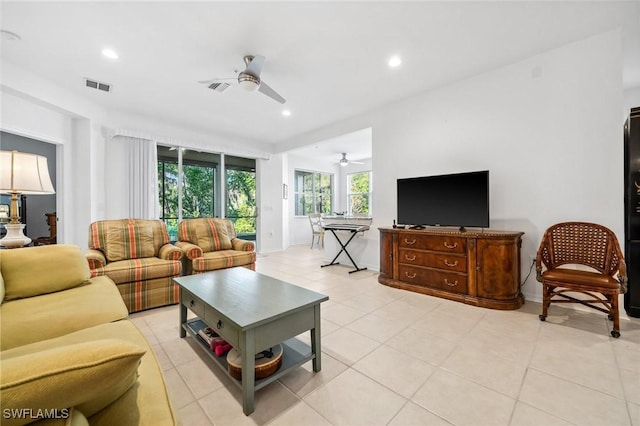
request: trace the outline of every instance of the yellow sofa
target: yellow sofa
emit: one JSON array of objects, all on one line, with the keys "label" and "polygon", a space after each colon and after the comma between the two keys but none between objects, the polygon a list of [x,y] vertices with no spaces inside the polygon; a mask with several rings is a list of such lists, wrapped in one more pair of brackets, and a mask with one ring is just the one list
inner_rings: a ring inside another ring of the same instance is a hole
[{"label": "yellow sofa", "polygon": [[130,313],[156,307],[179,303],[179,288],[172,282],[173,278],[182,275],[182,251],[170,243],[165,223],[159,220],[129,219],[99,221],[92,223],[89,229],[89,249],[86,254],[93,277],[106,275],[114,281]]},{"label": "yellow sofa", "polygon": [[79,247],[68,245],[51,245],[0,251],[0,377],[1,425],[39,424],[106,425],[178,425],[175,411],[170,402],[161,368],[147,341],[134,324],[127,319],[127,309],[113,281],[105,276],[91,278],[86,258]]},{"label": "yellow sofa", "polygon": [[175,245],[181,249],[184,255],[183,259],[184,263],[183,268],[185,275],[233,267],[243,266],[255,271],[255,263],[256,259],[255,246],[253,242],[237,238],[233,224],[230,220],[222,218],[197,218],[182,220],[178,227],[178,240]]}]

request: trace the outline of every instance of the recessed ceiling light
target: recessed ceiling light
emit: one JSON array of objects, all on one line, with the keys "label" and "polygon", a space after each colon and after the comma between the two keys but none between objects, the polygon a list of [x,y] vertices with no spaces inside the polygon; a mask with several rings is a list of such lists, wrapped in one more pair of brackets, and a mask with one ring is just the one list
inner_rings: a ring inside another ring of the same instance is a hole
[{"label": "recessed ceiling light", "polygon": [[397,67],[401,65],[402,61],[400,57],[398,56],[392,56],[388,61],[389,68],[390,67]]},{"label": "recessed ceiling light", "polygon": [[291,115],[291,111],[286,109],[282,111],[282,115],[286,117],[292,116]]},{"label": "recessed ceiling light", "polygon": [[102,54],[107,57],[111,59],[118,59],[118,55],[114,50],[109,48],[106,48],[102,50]]}]

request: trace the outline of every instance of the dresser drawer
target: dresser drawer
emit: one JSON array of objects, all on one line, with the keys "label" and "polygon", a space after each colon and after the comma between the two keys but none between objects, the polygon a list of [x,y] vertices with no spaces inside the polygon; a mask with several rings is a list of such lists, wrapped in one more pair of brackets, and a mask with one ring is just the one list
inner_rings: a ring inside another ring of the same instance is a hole
[{"label": "dresser drawer", "polygon": [[467,294],[467,276],[462,274],[444,272],[431,269],[411,267],[409,266],[399,265],[399,280],[405,282],[430,288],[451,292]]},{"label": "dresser drawer", "polygon": [[209,326],[235,348],[242,349],[240,346],[240,335],[239,328],[224,316],[210,306],[206,306],[204,320]]},{"label": "dresser drawer", "polygon": [[463,254],[466,253],[466,239],[458,237],[425,235],[400,235],[398,239],[399,248],[404,248],[435,251],[455,253]]},{"label": "dresser drawer", "polygon": [[182,293],[181,302],[185,306],[200,318],[204,319],[205,310],[205,306],[204,302],[200,299],[196,297],[186,290],[181,289]]},{"label": "dresser drawer", "polygon": [[399,249],[399,258],[398,260],[400,264],[426,266],[450,271],[463,272],[463,273],[467,271],[467,260],[466,256],[458,254],[439,253],[404,249]]}]

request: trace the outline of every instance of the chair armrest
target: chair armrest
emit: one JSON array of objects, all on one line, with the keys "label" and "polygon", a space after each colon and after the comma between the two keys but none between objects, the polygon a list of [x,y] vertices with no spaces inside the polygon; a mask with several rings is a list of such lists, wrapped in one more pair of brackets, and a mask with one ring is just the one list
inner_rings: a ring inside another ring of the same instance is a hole
[{"label": "chair armrest", "polygon": [[253,242],[252,241],[248,241],[236,238],[233,238],[231,241],[233,249],[239,251],[253,251],[255,250],[255,246]]},{"label": "chair armrest", "polygon": [[536,275],[536,279],[538,282],[542,282],[542,261],[540,253],[538,253],[536,257],[535,263]]},{"label": "chair armrest", "polygon": [[192,260],[203,256],[203,252],[202,248],[194,244],[188,242],[178,241],[175,245],[182,250],[182,253],[190,260]]},{"label": "chair armrest", "polygon": [[628,275],[627,277],[626,264],[624,258],[620,258],[620,264],[618,272],[618,280],[620,283],[620,294],[625,294],[627,291]]},{"label": "chair armrest", "polygon": [[181,249],[177,247],[172,244],[165,244],[160,248],[159,253],[159,258],[166,260],[181,260],[183,253]]},{"label": "chair armrest", "polygon": [[93,249],[88,249],[85,255],[87,259],[89,266],[90,270],[96,270],[105,267],[107,263],[107,259],[101,251]]}]

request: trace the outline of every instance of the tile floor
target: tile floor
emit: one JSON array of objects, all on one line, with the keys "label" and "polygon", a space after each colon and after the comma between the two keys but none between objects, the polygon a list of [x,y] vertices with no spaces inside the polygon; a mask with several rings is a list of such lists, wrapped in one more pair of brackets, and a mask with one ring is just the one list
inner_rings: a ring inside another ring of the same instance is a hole
[{"label": "tile floor", "polygon": [[[345,266],[319,267],[323,260],[321,251],[304,246],[295,246],[285,251],[258,256],[257,271],[330,296],[330,300],[322,304],[322,372],[313,374],[310,362],[256,393],[256,411],[249,417],[243,415],[239,388],[233,384],[190,338],[178,338],[178,307],[174,306],[138,313],[131,316],[150,342],[164,370],[170,393],[185,425],[469,425],[640,425],[640,319],[621,320],[621,339],[609,338],[610,324],[603,314],[553,307],[546,323],[538,321],[539,303],[528,302],[519,311],[498,311],[480,308],[379,285],[374,270],[348,274]],[[538,285],[532,276],[526,285]]]}]

